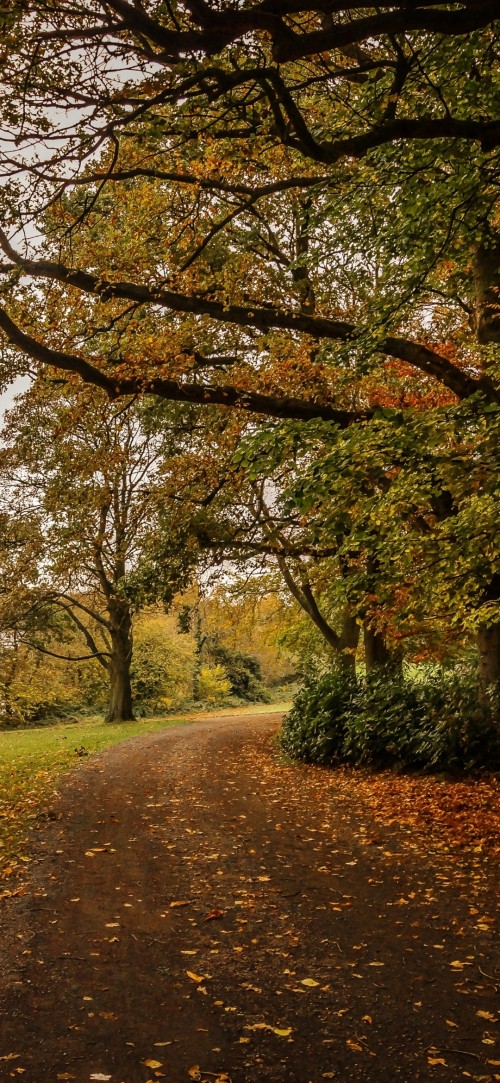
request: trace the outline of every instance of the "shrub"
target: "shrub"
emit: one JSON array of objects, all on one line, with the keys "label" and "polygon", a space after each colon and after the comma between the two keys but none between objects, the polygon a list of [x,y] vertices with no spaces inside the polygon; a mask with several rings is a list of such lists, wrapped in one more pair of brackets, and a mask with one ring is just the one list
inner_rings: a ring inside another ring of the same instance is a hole
[{"label": "shrub", "polygon": [[208,705],[215,705],[223,703],[230,692],[231,688],[231,684],[222,665],[209,666],[203,665],[200,669],[197,680],[197,688],[199,701]]},{"label": "shrub", "polygon": [[370,674],[358,683],[336,672],[329,673],[301,689],[283,723],[281,741],[285,750],[296,758],[318,763],[341,762],[381,767],[441,771],[495,770],[500,767],[500,737],[498,696],[492,692],[490,697],[481,696],[476,678],[466,671],[447,672],[439,670],[409,679],[382,670]]},{"label": "shrub", "polygon": [[281,742],[284,749],[295,758],[318,763],[330,762],[336,759],[344,759],[344,745],[347,727],[347,716],[356,689],[352,679],[337,671],[333,671],[316,680],[310,680],[300,689],[294,700],[292,708],[284,720],[281,736]]},{"label": "shrub", "polygon": [[206,643],[206,651],[213,663],[222,666],[230,683],[230,694],[239,699],[250,702],[269,702],[269,693],[263,684],[260,665],[255,657],[239,651],[231,649],[221,642],[217,634],[207,636]]}]

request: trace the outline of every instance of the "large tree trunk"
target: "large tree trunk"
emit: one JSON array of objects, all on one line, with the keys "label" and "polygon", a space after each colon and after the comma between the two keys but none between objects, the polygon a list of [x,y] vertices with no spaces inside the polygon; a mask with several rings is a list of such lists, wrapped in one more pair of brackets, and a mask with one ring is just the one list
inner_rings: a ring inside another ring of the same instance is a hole
[{"label": "large tree trunk", "polygon": [[364,651],[366,672],[368,673],[378,668],[384,668],[390,671],[396,675],[401,675],[402,671],[402,657],[401,652],[388,646],[385,636],[381,632],[375,631],[371,628],[366,620],[363,625],[364,633]]},{"label": "large tree trunk", "polygon": [[476,306],[476,327],[478,341],[483,344],[500,342],[500,234],[491,231],[478,248],[476,253],[475,268]]},{"label": "large tree trunk", "polygon": [[110,698],[106,721],[113,722],[130,721],[134,719],[130,672],[132,656],[132,634],[130,610],[128,604],[122,600],[118,600],[109,605],[110,625],[110,631],[112,646],[112,654],[109,668],[110,684]]},{"label": "large tree trunk", "polygon": [[357,617],[353,616],[346,610],[343,617],[343,621],[336,651],[336,659],[339,669],[344,673],[351,676],[354,681],[356,680],[356,651],[358,646],[360,633],[360,628]]},{"label": "large tree trunk", "polygon": [[477,642],[479,654],[479,676],[481,688],[485,691],[490,688],[495,687],[500,688],[500,622],[487,627],[482,625],[478,631]]}]

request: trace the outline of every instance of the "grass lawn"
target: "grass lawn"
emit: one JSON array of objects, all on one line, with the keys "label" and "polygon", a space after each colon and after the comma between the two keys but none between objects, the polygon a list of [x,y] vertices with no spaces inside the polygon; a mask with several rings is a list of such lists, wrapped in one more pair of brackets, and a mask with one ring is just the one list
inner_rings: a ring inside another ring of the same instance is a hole
[{"label": "grass lawn", "polygon": [[52,795],[60,775],[78,765],[80,755],[92,755],[131,737],[220,715],[240,717],[249,714],[286,710],[289,704],[273,704],[269,706],[260,704],[242,708],[222,708],[176,717],[157,717],[144,719],[131,723],[107,724],[100,718],[89,718],[76,723],[62,723],[24,730],[0,731],[0,880],[9,882],[20,874],[28,859],[23,851],[28,831],[38,815],[45,813],[50,809]]}]

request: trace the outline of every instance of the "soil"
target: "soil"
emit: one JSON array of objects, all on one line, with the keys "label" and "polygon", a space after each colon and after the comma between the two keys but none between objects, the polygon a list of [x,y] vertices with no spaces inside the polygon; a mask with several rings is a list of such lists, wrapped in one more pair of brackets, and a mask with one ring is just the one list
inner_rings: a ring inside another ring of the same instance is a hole
[{"label": "soil", "polygon": [[409,828],[376,823],[353,780],[326,769],[288,764],[275,742],[278,714],[202,722],[132,739],[79,766],[63,785],[33,843],[35,872],[27,895],[3,902],[2,921],[0,1079],[37,1083],[108,1080],[112,1083],[189,1083],[190,1078],[208,1083],[285,1083],[425,1081],[500,1080],[500,1055],[495,1046],[500,961],[495,954],[491,917],[495,901],[495,877],[475,853],[449,854],[426,848]]}]

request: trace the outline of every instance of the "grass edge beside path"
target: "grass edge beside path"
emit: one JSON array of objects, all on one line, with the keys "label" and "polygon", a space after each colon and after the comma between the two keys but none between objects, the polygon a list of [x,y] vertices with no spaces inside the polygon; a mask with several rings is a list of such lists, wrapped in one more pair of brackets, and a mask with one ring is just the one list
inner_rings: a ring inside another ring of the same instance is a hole
[{"label": "grass edge beside path", "polygon": [[42,822],[50,816],[52,799],[61,776],[77,767],[79,761],[131,738],[221,716],[238,718],[250,714],[263,714],[285,710],[290,704],[255,705],[241,708],[215,708],[210,711],[182,713],[177,716],[157,716],[124,723],[104,723],[101,717],[93,717],[77,722],[63,722],[48,726],[0,731],[0,899],[20,892],[17,882],[30,862],[25,850],[29,832],[37,822]]}]

